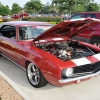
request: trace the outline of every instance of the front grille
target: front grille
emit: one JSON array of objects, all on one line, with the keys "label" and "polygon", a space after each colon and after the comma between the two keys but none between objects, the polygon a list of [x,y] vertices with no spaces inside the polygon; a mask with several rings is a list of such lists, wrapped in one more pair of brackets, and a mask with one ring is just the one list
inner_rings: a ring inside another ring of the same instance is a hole
[{"label": "front grille", "polygon": [[76,74],[81,73],[79,74],[86,73],[92,73],[90,72],[94,73],[100,70],[100,61],[92,64],[90,64],[79,66],[74,68],[74,70],[73,74]]},{"label": "front grille", "polygon": [[88,75],[95,73],[99,71],[100,71],[100,61],[92,64],[90,64],[80,66],[74,67],[74,70],[72,76],[68,77],[66,77],[62,75],[62,79],[70,78],[74,78]]}]

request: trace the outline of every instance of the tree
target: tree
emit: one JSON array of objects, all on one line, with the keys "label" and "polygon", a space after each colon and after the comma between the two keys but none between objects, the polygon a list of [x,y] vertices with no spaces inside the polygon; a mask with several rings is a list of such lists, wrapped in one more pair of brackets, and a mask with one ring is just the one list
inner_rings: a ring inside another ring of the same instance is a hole
[{"label": "tree", "polygon": [[10,10],[8,5],[4,6],[0,1],[0,15],[4,15],[2,16],[9,15],[10,14]]},{"label": "tree", "polygon": [[21,8],[17,3],[13,3],[11,12],[13,13],[11,14],[16,14],[20,13],[22,9]]},{"label": "tree", "polygon": [[87,5],[86,10],[87,11],[99,11],[99,5],[96,3],[89,3],[91,4]]},{"label": "tree", "polygon": [[39,1],[41,0],[31,0],[25,4],[24,7],[25,11],[29,13],[35,13],[35,14],[39,12],[39,10],[40,12],[43,7],[43,4]]},{"label": "tree", "polygon": [[85,12],[84,5],[74,5],[72,9],[72,14],[78,13],[81,12]]},{"label": "tree", "polygon": [[60,10],[59,12],[61,12],[66,9],[65,13],[66,12],[70,13],[68,14],[71,15],[73,7],[75,7],[75,5],[88,5],[91,1],[95,1],[93,0],[52,0],[54,4],[58,5]]},{"label": "tree", "polygon": [[44,6],[40,13],[43,14],[49,14],[53,13],[54,14],[58,12],[57,6],[53,7],[52,6],[50,3],[51,2],[47,2],[45,6],[44,4]]},{"label": "tree", "polygon": [[44,4],[42,11],[41,9],[41,13],[48,14],[49,14],[52,7],[51,8],[50,2],[47,2],[45,6]]}]

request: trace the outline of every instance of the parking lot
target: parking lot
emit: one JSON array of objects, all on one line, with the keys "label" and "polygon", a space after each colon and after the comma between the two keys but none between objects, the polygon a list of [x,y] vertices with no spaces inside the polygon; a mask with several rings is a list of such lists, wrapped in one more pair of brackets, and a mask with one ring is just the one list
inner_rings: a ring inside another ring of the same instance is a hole
[{"label": "parking lot", "polygon": [[7,76],[25,92],[34,100],[100,100],[100,76],[91,78],[92,79],[82,82],[81,82],[78,84],[73,84],[62,87],[59,87],[48,84],[47,86],[40,88],[36,88],[32,87],[28,81],[26,76],[26,72],[11,62],[6,59],[7,58],[1,57],[0,60],[0,70]]}]

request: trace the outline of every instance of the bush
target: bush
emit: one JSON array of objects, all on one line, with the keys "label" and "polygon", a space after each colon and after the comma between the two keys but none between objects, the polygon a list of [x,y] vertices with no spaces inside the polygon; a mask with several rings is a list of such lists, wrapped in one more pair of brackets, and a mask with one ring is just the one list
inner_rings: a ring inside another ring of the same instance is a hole
[{"label": "bush", "polygon": [[48,16],[50,17],[31,17],[25,18],[22,20],[34,21],[47,22],[56,22],[57,23],[62,21],[62,18],[58,16],[57,17],[53,16]]},{"label": "bush", "polygon": [[[49,16],[45,17],[41,16],[43,17],[26,17],[21,20],[26,21],[33,21],[44,22],[48,22],[52,24],[56,24],[62,21],[62,18],[58,16]],[[15,19],[17,20],[11,19],[6,19],[4,20],[3,21],[3,22],[14,21],[19,21],[21,19]]]},{"label": "bush", "polygon": [[10,19],[3,19],[3,22],[7,22],[11,20]]}]

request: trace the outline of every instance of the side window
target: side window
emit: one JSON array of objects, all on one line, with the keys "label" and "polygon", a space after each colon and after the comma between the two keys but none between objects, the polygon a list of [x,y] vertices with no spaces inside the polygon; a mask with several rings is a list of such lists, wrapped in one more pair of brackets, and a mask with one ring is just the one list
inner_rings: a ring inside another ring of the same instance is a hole
[{"label": "side window", "polygon": [[96,18],[96,15],[94,14],[86,14],[85,13],[84,18]]},{"label": "side window", "polygon": [[16,39],[16,28],[13,26],[5,25],[1,27],[0,34],[5,37],[13,39]]},{"label": "side window", "polygon": [[35,38],[36,37],[40,35],[42,32],[43,34],[43,30],[42,29],[34,28],[33,27],[32,34]]},{"label": "side window", "polygon": [[26,27],[24,26],[20,27],[19,28],[19,39],[22,40],[26,40],[30,38],[32,38],[32,36],[31,27],[27,26]]},{"label": "side window", "polygon": [[31,26],[22,26],[20,27],[19,28],[19,39],[21,40],[34,39],[32,38],[36,37],[42,33],[42,29],[34,28]]},{"label": "side window", "polygon": [[18,29],[18,34],[19,40],[23,40],[34,39],[35,38],[44,32],[52,27],[52,25],[48,26],[50,25],[45,25],[41,26],[43,25],[38,26],[34,25],[36,26],[19,26]]},{"label": "side window", "polygon": [[78,15],[74,15],[69,19],[77,19],[82,18],[82,14],[76,14]]}]

